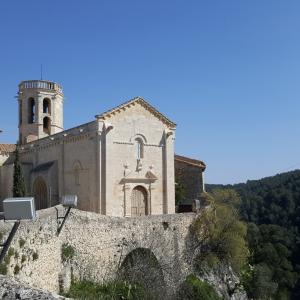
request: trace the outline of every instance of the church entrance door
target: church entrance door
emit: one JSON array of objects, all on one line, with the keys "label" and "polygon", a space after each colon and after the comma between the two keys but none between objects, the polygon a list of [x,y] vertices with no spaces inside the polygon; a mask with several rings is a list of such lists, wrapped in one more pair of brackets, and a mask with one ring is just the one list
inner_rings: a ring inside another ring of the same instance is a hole
[{"label": "church entrance door", "polygon": [[47,186],[44,180],[40,177],[38,177],[34,182],[33,189],[33,193],[35,200],[35,205],[37,210],[47,208],[48,206],[48,195]]},{"label": "church entrance door", "polygon": [[144,187],[140,186],[138,186],[133,189],[131,197],[131,215],[132,217],[139,216],[147,215],[148,214],[147,203],[147,193]]}]

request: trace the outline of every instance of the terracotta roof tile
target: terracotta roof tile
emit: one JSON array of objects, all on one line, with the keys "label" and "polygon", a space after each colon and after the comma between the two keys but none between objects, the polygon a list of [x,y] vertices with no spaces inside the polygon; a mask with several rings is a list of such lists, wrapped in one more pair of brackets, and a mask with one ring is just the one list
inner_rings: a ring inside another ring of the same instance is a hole
[{"label": "terracotta roof tile", "polygon": [[15,151],[16,147],[16,145],[14,144],[0,144],[0,153],[10,153]]},{"label": "terracotta roof tile", "polygon": [[175,155],[174,157],[175,161],[181,162],[195,166],[202,168],[204,171],[206,167],[206,164],[202,161],[194,159],[179,155]]}]

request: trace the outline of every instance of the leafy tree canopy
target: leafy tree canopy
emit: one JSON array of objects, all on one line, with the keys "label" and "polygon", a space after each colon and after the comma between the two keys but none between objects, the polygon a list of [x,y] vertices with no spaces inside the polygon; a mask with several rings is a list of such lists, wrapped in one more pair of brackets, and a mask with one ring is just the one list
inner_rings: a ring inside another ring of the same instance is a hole
[{"label": "leafy tree canopy", "polygon": [[211,207],[203,211],[195,221],[192,227],[192,231],[196,238],[197,243],[196,246],[200,252],[199,259],[199,265],[201,269],[206,265],[209,267],[213,267],[220,261],[229,265],[237,272],[240,272],[241,268],[246,262],[249,253],[245,239],[246,238],[247,228],[245,224],[240,221],[238,212],[236,208],[230,204],[234,203],[235,206],[239,201],[239,198],[235,192],[230,190],[219,190],[210,195],[214,200]]},{"label": "leafy tree canopy", "polygon": [[260,180],[247,181],[247,183],[232,185],[207,185],[206,187],[212,194],[222,190],[232,189],[241,196],[241,201],[239,207],[240,213],[244,221],[248,223],[247,238],[251,255],[250,260],[251,268],[245,272],[246,276],[245,284],[247,288],[249,296],[255,299],[300,299],[300,198],[300,169],[295,171],[279,174],[275,176],[264,178]]}]

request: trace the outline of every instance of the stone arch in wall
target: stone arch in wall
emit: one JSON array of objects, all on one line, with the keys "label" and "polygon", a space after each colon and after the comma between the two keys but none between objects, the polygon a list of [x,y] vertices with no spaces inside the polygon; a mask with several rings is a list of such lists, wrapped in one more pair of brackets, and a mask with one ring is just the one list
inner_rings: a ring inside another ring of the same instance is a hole
[{"label": "stone arch in wall", "polygon": [[127,282],[141,286],[148,292],[149,292],[154,299],[163,299],[166,294],[166,285],[163,272],[161,265],[158,260],[154,254],[150,249],[146,248],[136,248],[126,255],[120,267],[119,273],[120,280],[124,280]]},{"label": "stone arch in wall", "polygon": [[131,216],[134,217],[147,215],[149,214],[148,201],[148,195],[147,191],[143,186],[139,185],[135,187],[134,187],[131,193]]},{"label": "stone arch in wall", "polygon": [[36,178],[33,184],[33,194],[35,201],[35,206],[37,210],[44,209],[48,207],[48,189],[45,180],[41,177],[40,176]]},{"label": "stone arch in wall", "polygon": [[80,173],[82,172],[83,168],[81,162],[78,160],[77,160],[73,163],[73,167],[74,181],[76,186],[79,186],[80,184]]}]

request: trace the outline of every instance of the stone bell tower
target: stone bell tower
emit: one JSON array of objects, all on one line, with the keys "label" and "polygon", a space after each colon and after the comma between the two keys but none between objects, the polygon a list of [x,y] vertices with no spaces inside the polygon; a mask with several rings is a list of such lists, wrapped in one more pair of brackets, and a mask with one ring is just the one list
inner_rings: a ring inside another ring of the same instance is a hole
[{"label": "stone bell tower", "polygon": [[18,97],[19,107],[19,143],[24,144],[59,132],[63,131],[63,102],[64,98],[61,86],[53,82],[42,80],[31,80],[27,81],[22,81],[19,85]]}]

